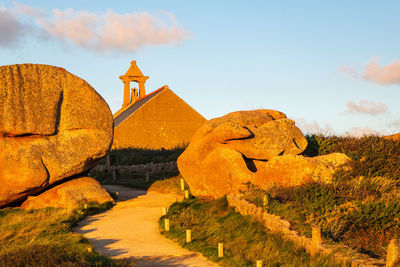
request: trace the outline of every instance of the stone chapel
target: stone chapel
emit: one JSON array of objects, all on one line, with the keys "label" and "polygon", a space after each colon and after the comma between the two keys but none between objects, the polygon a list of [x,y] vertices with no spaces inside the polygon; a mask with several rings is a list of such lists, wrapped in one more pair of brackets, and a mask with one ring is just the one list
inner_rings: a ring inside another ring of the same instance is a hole
[{"label": "stone chapel", "polygon": [[[121,109],[116,112],[113,116],[114,120],[114,135],[113,148],[132,148],[155,149],[171,149],[188,143],[194,132],[207,120],[172,91],[166,85],[150,93],[146,94],[145,84],[149,76],[144,76],[140,69],[136,66],[136,61],[132,61],[131,65],[125,74],[119,77],[122,81],[124,85],[123,103]],[[137,82],[138,88],[131,88],[131,82]]]}]

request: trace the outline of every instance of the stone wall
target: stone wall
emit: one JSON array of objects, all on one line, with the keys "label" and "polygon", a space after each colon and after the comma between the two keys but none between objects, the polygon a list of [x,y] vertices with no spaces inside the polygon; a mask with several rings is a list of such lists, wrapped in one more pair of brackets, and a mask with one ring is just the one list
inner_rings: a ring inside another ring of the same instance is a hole
[{"label": "stone wall", "polygon": [[296,244],[303,247],[312,254],[319,253],[327,255],[332,255],[338,262],[342,262],[349,266],[358,266],[362,267],[371,266],[385,266],[385,260],[378,260],[371,258],[364,254],[359,253],[347,246],[343,245],[316,244],[312,239],[302,236],[295,231],[290,229],[290,222],[284,220],[278,216],[269,213],[262,208],[255,205],[247,201],[240,196],[236,195],[228,195],[227,198],[229,205],[242,215],[250,215],[254,217],[271,231],[283,234],[284,238],[292,241]]},{"label": "stone wall", "polygon": [[115,170],[119,173],[133,173],[144,174],[149,173],[154,174],[166,172],[178,172],[177,166],[175,161],[171,162],[161,163],[151,163],[135,165],[114,165],[116,166],[111,165],[108,169],[106,165],[98,165],[91,170],[93,172],[103,172],[108,170],[113,171],[111,170]]}]

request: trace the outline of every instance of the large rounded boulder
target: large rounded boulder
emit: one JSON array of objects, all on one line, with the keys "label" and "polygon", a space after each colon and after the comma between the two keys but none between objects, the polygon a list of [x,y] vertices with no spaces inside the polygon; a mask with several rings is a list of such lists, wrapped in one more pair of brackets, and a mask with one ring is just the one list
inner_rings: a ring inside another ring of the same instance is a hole
[{"label": "large rounded boulder", "polygon": [[111,146],[113,134],[113,121],[111,112],[107,104],[97,92],[84,80],[60,68],[48,65],[28,64],[0,66],[0,193],[0,206],[4,206],[24,199],[30,195],[39,193],[51,185],[59,182],[66,178],[89,170],[98,160],[106,155]]},{"label": "large rounded boulder", "polygon": [[218,198],[230,193],[237,193],[246,188],[245,184],[249,182],[258,185],[262,188],[267,188],[278,185],[287,186],[293,186],[312,181],[329,181],[337,168],[350,160],[347,156],[338,153],[322,157],[308,158],[297,155],[302,153],[307,146],[307,141],[299,129],[295,126],[295,122],[287,118],[285,114],[272,110],[255,110],[251,111],[241,111],[230,113],[222,117],[213,119],[202,125],[193,136],[189,145],[178,159],[178,169],[187,182],[192,193],[196,196]]}]

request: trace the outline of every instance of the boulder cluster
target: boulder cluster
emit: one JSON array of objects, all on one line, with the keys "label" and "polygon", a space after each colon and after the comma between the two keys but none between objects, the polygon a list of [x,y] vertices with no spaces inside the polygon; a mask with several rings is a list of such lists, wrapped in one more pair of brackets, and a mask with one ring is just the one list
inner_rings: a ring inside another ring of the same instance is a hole
[{"label": "boulder cluster", "polygon": [[[107,154],[111,146],[113,134],[113,120],[109,107],[99,94],[84,80],[60,68],[48,65],[28,64],[0,66],[0,207],[18,204],[26,200],[22,206],[32,208],[47,206],[70,206],[78,203],[94,201],[100,202],[113,201],[106,191],[102,188],[98,182],[90,178],[74,180],[94,166],[96,162]],[[50,188],[48,192],[42,193]]]},{"label": "boulder cluster", "polygon": [[189,145],[178,159],[178,169],[188,184],[193,195],[200,197],[208,197],[217,198],[246,189],[246,183],[251,183],[265,189],[275,186],[295,186],[314,181],[330,182],[336,169],[351,161],[345,154],[337,153],[311,158],[299,155],[307,148],[307,140],[292,120],[288,119],[285,114],[272,110],[256,110],[252,111],[241,111],[230,113],[222,117],[212,119],[201,126],[193,136]]}]

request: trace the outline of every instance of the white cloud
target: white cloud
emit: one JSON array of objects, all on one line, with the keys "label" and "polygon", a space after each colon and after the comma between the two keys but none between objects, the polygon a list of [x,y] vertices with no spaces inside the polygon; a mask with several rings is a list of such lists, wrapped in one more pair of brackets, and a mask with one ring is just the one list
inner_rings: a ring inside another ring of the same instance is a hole
[{"label": "white cloud", "polygon": [[13,2],[14,6],[14,7],[12,10],[12,12],[20,15],[25,15],[38,17],[39,16],[45,16],[46,14],[44,10],[40,8],[36,8],[26,5],[20,4],[16,2]]},{"label": "white cloud", "polygon": [[30,6],[14,3],[14,8],[9,9],[3,8],[3,12],[8,16],[0,15],[0,19],[11,25],[10,30],[5,28],[6,23],[0,23],[0,46],[2,40],[5,46],[11,42],[16,42],[21,35],[30,33],[28,32],[22,32],[23,26],[29,24],[25,21],[34,21],[34,26],[43,32],[49,37],[64,42],[69,42],[83,48],[96,51],[105,51],[132,52],[149,45],[156,45],[177,44],[183,41],[189,37],[190,33],[178,24],[174,15],[166,11],[162,11],[156,15],[143,12],[136,12],[121,14],[115,12],[111,10],[101,13],[96,13],[79,10],[69,9],[63,10],[53,9],[51,14],[47,14],[42,10]]},{"label": "white cloud", "polygon": [[22,24],[14,14],[3,7],[2,9],[0,6],[0,47],[11,47],[17,44],[24,36],[29,29],[29,26]]},{"label": "white cloud", "polygon": [[303,134],[317,134],[330,135],[334,134],[334,132],[331,126],[327,123],[322,126],[315,120],[309,122],[302,118],[290,118],[295,121],[295,125],[301,130]]},{"label": "white cloud", "polygon": [[345,135],[350,136],[356,137],[360,137],[374,135],[375,135],[381,136],[389,134],[386,131],[382,130],[377,131],[368,127],[352,127],[350,130],[345,133]]},{"label": "white cloud", "polygon": [[373,115],[377,115],[387,113],[388,109],[387,105],[381,102],[377,103],[367,100],[360,100],[358,104],[352,101],[350,101],[346,104],[347,108],[346,113],[357,113]]},{"label": "white cloud", "polygon": [[400,119],[393,119],[395,120],[391,120],[388,124],[388,126],[396,130],[396,132],[400,132]]},{"label": "white cloud", "polygon": [[339,71],[347,73],[354,77],[358,78],[374,83],[382,85],[400,85],[400,60],[395,61],[385,66],[380,66],[377,59],[374,59],[365,65],[364,71],[360,73],[355,69],[344,66],[339,66]]}]

